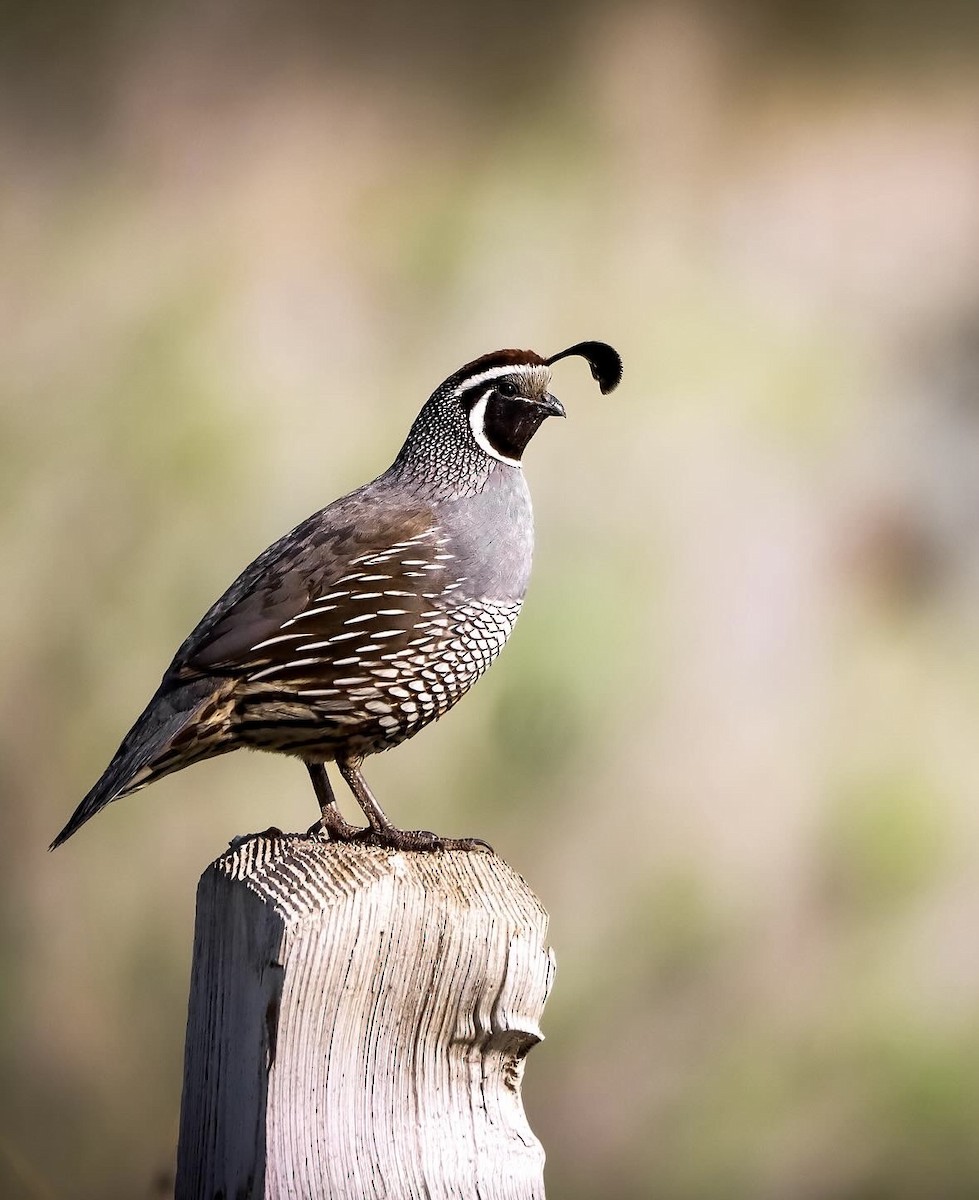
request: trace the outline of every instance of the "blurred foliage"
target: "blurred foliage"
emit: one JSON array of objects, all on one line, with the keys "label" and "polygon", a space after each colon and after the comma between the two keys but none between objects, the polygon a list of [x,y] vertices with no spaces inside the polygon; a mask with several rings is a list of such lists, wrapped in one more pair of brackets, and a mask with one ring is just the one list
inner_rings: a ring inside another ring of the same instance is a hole
[{"label": "blurred foliage", "polygon": [[916,780],[908,773],[897,771],[893,775],[851,782],[837,802],[834,827],[826,850],[828,885],[836,903],[844,907],[851,915],[902,904],[933,884],[943,869],[943,836],[939,815],[945,807],[926,784]]},{"label": "blurred foliage", "polygon": [[979,289],[979,8],[962,0],[833,3],[452,5],[144,5],[104,0],[89,4],[0,4],[1,238],[0,519],[5,585],[0,591],[0,868],[0,1196],[21,1200],[166,1196],[173,1167],[195,880],[232,835],[271,824],[305,829],[313,815],[303,772],[269,756],[236,754],[170,778],[108,812],[54,857],[43,848],[105,763],[188,629],[241,567],[283,530],[387,464],[427,391],[463,360],[502,345],[554,348],[584,337],[607,337],[625,357],[624,387],[606,401],[569,365],[555,381],[572,419],[542,433],[527,457],[539,528],[535,578],[522,619],[499,665],[443,723],[368,768],[394,820],[487,838],[529,879],[549,909],[560,972],[524,1087],[531,1122],[546,1146],[551,1197],[680,1200],[914,1200],[979,1194],[979,948],[979,636]]}]

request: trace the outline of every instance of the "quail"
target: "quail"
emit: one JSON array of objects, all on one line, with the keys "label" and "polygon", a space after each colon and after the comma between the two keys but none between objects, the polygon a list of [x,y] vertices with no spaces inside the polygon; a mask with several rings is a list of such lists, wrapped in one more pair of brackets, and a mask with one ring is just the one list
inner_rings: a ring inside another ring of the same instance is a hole
[{"label": "quail", "polygon": [[[564,415],[563,405],[549,391],[552,364],[570,355],[583,357],[604,394],[618,386],[622,368],[618,353],[605,343],[586,340],[546,359],[531,351],[506,349],[477,358],[448,377],[423,405],[394,463],[382,475],[310,517],[263,552],[213,605],[178,650],[158,689],[107,767],[51,845],[57,847],[106,805],[192,763],[243,747],[292,755],[305,763],[320,807],[319,829],[333,840],[360,838],[401,849],[472,846],[474,842],[394,827],[371,792],[361,771],[364,758],[399,744],[444,714],[494,662],[514,627],[527,588],[533,548],[533,511],[521,464],[523,452],[546,417]],[[338,811],[325,763],[334,762],[368,820],[363,830],[347,822]]]}]

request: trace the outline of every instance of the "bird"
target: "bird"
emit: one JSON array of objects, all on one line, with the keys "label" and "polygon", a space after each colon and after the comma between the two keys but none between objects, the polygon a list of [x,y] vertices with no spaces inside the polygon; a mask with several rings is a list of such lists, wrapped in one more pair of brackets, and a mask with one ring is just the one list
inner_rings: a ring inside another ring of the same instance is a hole
[{"label": "bird", "polygon": [[[337,842],[366,841],[402,851],[486,847],[480,839],[452,839],[395,826],[372,793],[361,770],[365,758],[396,746],[447,712],[496,660],[517,621],[528,585],[534,541],[531,499],[522,467],[523,453],[546,417],[567,415],[550,389],[552,364],[571,356],[583,357],[604,395],[622,380],[622,359],[606,342],[583,341],[547,358],[529,350],[503,349],[475,359],[445,378],[421,408],[394,463],[378,477],[315,513],[260,554],[216,601],[179,647],[157,690],[99,778],[49,847],[59,847],[105,806],[191,764],[244,747],[297,757],[306,765],[321,814],[309,832]],[[368,822],[360,828],[341,816],[326,768],[334,763]]]}]

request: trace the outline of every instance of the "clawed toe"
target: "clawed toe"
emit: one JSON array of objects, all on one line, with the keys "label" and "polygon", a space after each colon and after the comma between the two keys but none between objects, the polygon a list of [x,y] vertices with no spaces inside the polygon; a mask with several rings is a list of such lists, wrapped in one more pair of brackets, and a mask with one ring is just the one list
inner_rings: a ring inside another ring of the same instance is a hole
[{"label": "clawed toe", "polygon": [[483,840],[470,838],[458,839],[441,837],[430,831],[424,830],[403,830],[390,827],[384,830],[366,829],[360,830],[351,840],[360,843],[394,850],[427,852],[449,850],[493,852],[492,847]]},{"label": "clawed toe", "polygon": [[495,853],[493,848],[485,839],[475,838],[440,839],[442,849]]},{"label": "clawed toe", "polygon": [[369,827],[359,831],[353,840],[365,844],[385,849],[427,851],[441,848],[441,840],[432,832],[421,830],[403,830],[392,827],[382,830],[377,830]]}]

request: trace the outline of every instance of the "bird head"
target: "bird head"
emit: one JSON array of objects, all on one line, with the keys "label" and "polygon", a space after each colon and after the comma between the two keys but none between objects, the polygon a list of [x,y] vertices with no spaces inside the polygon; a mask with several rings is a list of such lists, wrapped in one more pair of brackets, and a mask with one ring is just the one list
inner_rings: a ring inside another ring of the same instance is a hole
[{"label": "bird head", "polygon": [[565,415],[561,402],[550,393],[551,365],[564,358],[577,355],[586,359],[603,394],[615,389],[621,378],[622,367],[618,352],[603,342],[581,342],[548,358],[528,350],[506,349],[482,356],[453,373],[437,387],[419,413],[391,470],[394,475],[411,478],[413,486],[441,496],[459,496],[480,491],[497,463],[520,470],[522,456],[533,435],[548,416]]},{"label": "bird head", "polygon": [[586,360],[603,394],[612,391],[619,383],[622,371],[621,358],[611,346],[600,342],[582,342],[547,358],[528,350],[506,349],[485,355],[462,367],[440,385],[428,403],[438,408],[444,419],[487,456],[519,468],[523,453],[536,431],[548,416],[566,416],[563,405],[551,392],[551,365],[566,357],[579,356]]}]

